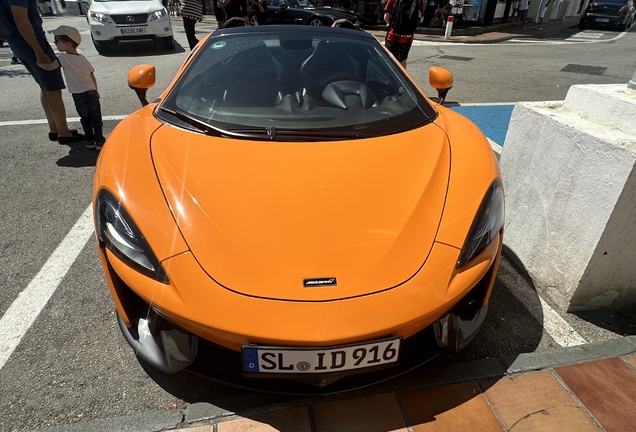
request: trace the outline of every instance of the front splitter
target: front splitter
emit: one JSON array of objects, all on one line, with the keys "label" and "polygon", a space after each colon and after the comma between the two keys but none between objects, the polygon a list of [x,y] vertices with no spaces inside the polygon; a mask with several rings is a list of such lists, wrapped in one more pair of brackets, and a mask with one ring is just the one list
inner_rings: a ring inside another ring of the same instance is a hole
[{"label": "front splitter", "polygon": [[[200,338],[197,358],[186,370],[197,375],[220,383],[253,391],[300,396],[311,396],[326,395],[355,390],[383,382],[408,372],[431,360],[442,351],[436,343],[432,328],[430,326],[406,339],[402,343],[402,351],[399,364],[395,367],[367,372],[356,371],[352,374],[344,374],[335,380],[333,375],[326,377],[319,374],[307,374],[299,375],[298,379],[278,378],[274,377],[270,378],[247,377],[243,375],[241,353],[205,341]],[[310,380],[312,383],[301,380]]]}]

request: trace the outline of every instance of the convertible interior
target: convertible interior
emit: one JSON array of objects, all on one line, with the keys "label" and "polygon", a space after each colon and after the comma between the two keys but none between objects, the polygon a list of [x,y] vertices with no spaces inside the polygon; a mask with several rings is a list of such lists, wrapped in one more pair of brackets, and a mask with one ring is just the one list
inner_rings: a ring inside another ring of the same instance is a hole
[{"label": "convertible interior", "polygon": [[196,62],[176,89],[176,96],[171,95],[178,109],[205,121],[226,123],[250,127],[271,127],[298,129],[321,128],[321,122],[328,122],[328,127],[349,127],[387,119],[414,110],[419,102],[416,92],[386,54],[371,43],[353,38],[317,38],[310,35],[287,33],[271,35],[267,38],[248,36],[237,38],[211,38]]}]

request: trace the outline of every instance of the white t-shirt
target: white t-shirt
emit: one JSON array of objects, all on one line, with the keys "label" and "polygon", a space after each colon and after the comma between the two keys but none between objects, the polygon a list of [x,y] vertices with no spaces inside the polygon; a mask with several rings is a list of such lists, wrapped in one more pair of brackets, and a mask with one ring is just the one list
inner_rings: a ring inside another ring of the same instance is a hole
[{"label": "white t-shirt", "polygon": [[58,58],[63,69],[67,87],[70,93],[82,93],[91,90],[96,90],[95,86],[91,77],[91,73],[93,73],[94,69],[86,57],[80,54],[59,53]]},{"label": "white t-shirt", "polygon": [[518,10],[525,10],[529,9],[529,6],[530,0],[520,0]]}]

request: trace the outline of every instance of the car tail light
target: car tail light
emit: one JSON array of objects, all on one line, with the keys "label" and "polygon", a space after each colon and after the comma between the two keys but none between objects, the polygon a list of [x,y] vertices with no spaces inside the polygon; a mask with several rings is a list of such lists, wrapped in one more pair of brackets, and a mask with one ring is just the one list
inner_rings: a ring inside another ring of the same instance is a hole
[{"label": "car tail light", "polygon": [[589,4],[586,10],[586,12],[593,12],[594,9],[593,4]]},{"label": "car tail light", "polygon": [[618,12],[619,14],[623,14],[626,13],[628,8],[627,5],[624,5]]}]

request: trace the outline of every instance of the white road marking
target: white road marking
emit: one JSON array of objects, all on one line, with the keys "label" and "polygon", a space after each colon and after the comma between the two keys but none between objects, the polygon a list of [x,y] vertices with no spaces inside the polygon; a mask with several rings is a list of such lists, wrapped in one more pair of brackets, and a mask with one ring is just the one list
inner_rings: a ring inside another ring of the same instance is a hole
[{"label": "white road marking", "polygon": [[[527,102],[525,101],[519,101],[517,102],[505,102],[483,103],[461,103],[458,105],[462,107],[469,106],[490,106],[511,105],[515,105],[522,102]],[[564,101],[560,100],[561,101],[554,100],[556,101],[541,101],[542,103],[551,104],[560,104]],[[532,101],[526,101],[529,102],[534,102]]]},{"label": "white road marking", "polygon": [[518,43],[541,43],[545,42],[545,41],[537,39],[524,38],[522,39],[510,39],[509,42]]},{"label": "white road marking", "polygon": [[[515,281],[511,283],[504,284],[508,289],[528,310],[535,319],[544,326],[543,328],[560,346],[567,347],[587,344],[587,341],[581,336],[552,308],[531,288],[524,282]],[[540,303],[540,307],[536,302],[537,296]]]},{"label": "white road marking", "polygon": [[[37,120],[30,120],[8,121],[1,121],[0,126],[19,126],[24,125],[43,124],[47,124],[47,119],[39,119]],[[127,117],[129,115],[119,115],[117,116],[103,116],[102,119],[105,120],[121,120]],[[67,118],[67,122],[79,122],[81,118],[77,117]]]},{"label": "white road marking", "polygon": [[612,38],[606,39],[600,39],[600,37],[604,35],[603,33],[585,32],[579,32],[567,39],[561,40],[545,40],[529,39],[525,38],[521,39],[511,39],[505,42],[499,43],[505,45],[519,43],[553,45],[582,44],[611,43],[618,40],[625,36],[628,33],[624,31]]},{"label": "white road marking", "polygon": [[86,242],[94,231],[92,217],[92,203],[86,209],[52,254],[38,273],[12,303],[0,320],[0,370],[4,366],[59,285],[83,248]]},{"label": "white road marking", "polygon": [[569,40],[574,38],[593,39],[597,39],[601,38],[604,34],[605,33],[596,33],[584,32],[580,32],[578,33],[573,35],[569,38],[565,40]]}]

